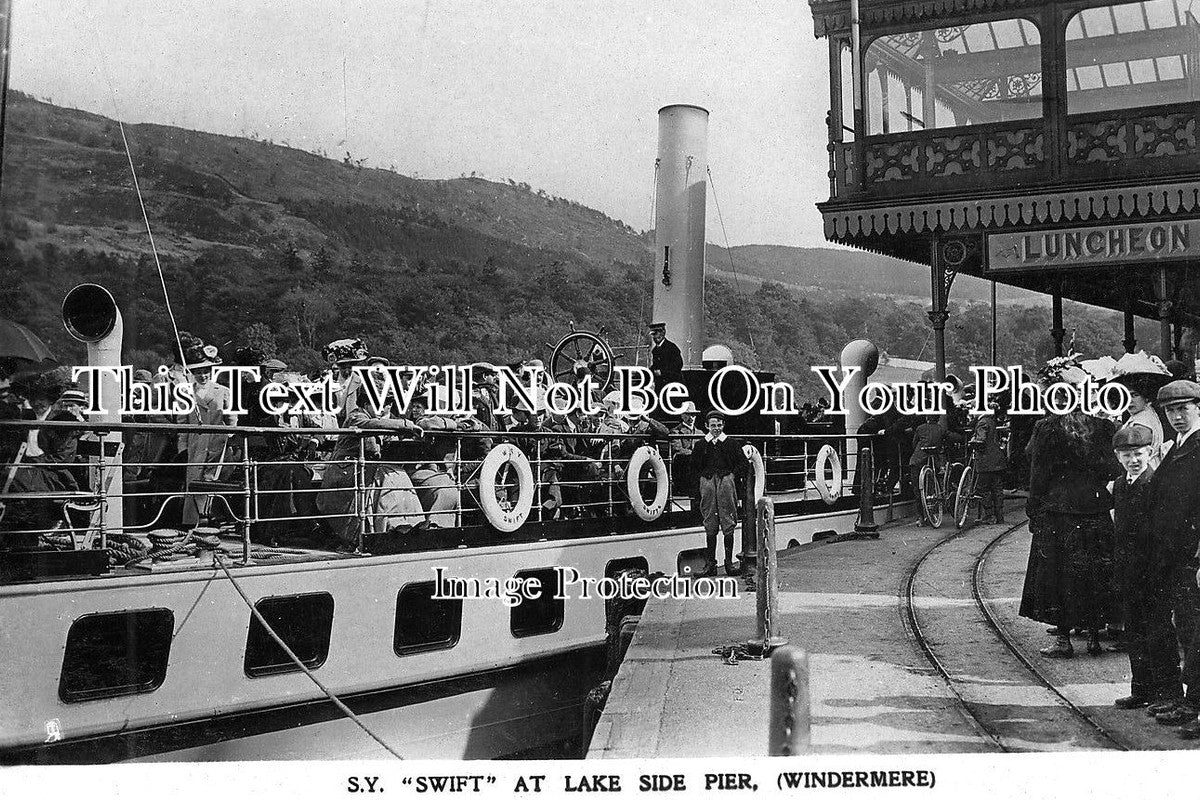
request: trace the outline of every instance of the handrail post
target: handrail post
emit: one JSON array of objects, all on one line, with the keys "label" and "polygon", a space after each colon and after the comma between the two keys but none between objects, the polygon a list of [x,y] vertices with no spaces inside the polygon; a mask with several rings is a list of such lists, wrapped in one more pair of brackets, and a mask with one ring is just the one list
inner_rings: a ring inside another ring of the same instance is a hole
[{"label": "handrail post", "polygon": [[613,501],[615,466],[615,459],[613,455],[613,445],[615,440],[610,440],[609,445],[602,452],[602,457],[607,451],[607,467],[603,473],[606,477],[608,500],[608,513],[610,517],[614,515]]},{"label": "handrail post", "polygon": [[535,440],[535,465],[536,469],[534,502],[537,508],[537,521],[542,522],[544,518],[544,505],[545,499],[543,493],[543,482],[544,478],[543,465],[543,441],[540,437]]},{"label": "handrail post", "polygon": [[250,563],[251,541],[251,528],[256,512],[257,507],[256,494],[251,490],[252,480],[255,489],[257,489],[257,466],[250,460],[249,447],[250,438],[248,434],[243,434],[243,464],[244,484],[243,488],[244,510],[244,522],[242,526],[242,565],[247,567]]},{"label": "handrail post", "polygon": [[358,457],[355,469],[355,508],[357,519],[357,527],[354,554],[361,554],[366,531],[365,472],[365,445],[366,437],[359,435],[358,440]]},{"label": "handrail post", "polygon": [[[106,481],[105,447],[107,443],[107,431],[97,437],[100,445],[100,457],[96,460],[97,468],[96,474],[97,482],[97,492],[99,504],[99,511],[97,515],[102,546],[106,546],[107,521],[109,502]],[[84,538],[88,538],[88,532],[85,531]],[[72,540],[76,540],[73,531]],[[89,528],[91,523],[89,519]]]},{"label": "handrail post", "polygon": [[757,502],[756,513],[758,534],[756,612],[757,630],[755,642],[764,655],[787,643],[786,639],[778,635],[778,585],[774,506],[773,499],[765,497]]},{"label": "handrail post", "polygon": [[459,497],[455,510],[455,522],[456,526],[462,527],[462,498],[465,487],[463,483],[462,452],[462,435],[456,435],[455,440],[455,462],[453,472],[453,478],[455,489]]},{"label": "handrail post", "polygon": [[857,471],[860,505],[858,518],[855,523],[854,528],[856,534],[863,534],[871,538],[878,538],[878,527],[874,518],[874,483],[872,449],[870,444],[862,444],[858,450]]},{"label": "handrail post", "polygon": [[811,722],[811,705],[809,687],[809,670],[807,654],[800,648],[786,646],[778,648],[772,655],[771,664],[768,756],[794,756],[807,752],[810,746]]}]

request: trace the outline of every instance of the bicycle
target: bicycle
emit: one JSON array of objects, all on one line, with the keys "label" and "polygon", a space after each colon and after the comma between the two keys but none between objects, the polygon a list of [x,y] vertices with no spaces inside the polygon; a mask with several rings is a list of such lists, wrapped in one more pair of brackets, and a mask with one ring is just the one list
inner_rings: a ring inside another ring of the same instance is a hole
[{"label": "bicycle", "polygon": [[937,446],[923,446],[922,451],[927,453],[932,457],[923,465],[918,478],[918,494],[924,519],[931,527],[936,528],[941,526],[945,509],[956,509],[955,499],[958,486],[964,467],[961,462],[947,460],[941,448]]},{"label": "bicycle", "polygon": [[[977,449],[970,446],[968,460],[959,478],[955,495],[954,514],[956,529],[961,530],[969,529],[979,518],[982,506],[982,497],[977,493],[978,475],[976,468]],[[977,513],[970,514],[973,507]]]}]

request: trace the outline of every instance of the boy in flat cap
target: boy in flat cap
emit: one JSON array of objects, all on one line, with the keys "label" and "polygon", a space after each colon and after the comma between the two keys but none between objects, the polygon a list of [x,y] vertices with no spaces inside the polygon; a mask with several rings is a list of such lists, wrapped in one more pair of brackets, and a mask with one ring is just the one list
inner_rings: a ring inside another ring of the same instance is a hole
[{"label": "boy in flat cap", "polygon": [[709,576],[717,574],[716,545],[718,529],[724,534],[725,570],[728,575],[736,575],[741,569],[733,561],[733,549],[737,515],[736,478],[746,475],[748,462],[741,444],[724,433],[725,416],[717,411],[711,411],[706,418],[707,435],[695,443],[691,458],[692,475],[698,476],[701,514],[706,534],[708,568],[705,575]]},{"label": "boy in flat cap", "polygon": [[1174,380],[1159,390],[1157,400],[1176,436],[1164,444],[1165,451],[1151,481],[1151,548],[1154,559],[1154,583],[1164,589],[1164,615],[1173,614],[1173,632],[1169,619],[1165,621],[1169,636],[1173,633],[1183,653],[1182,672],[1175,648],[1158,668],[1169,697],[1164,702],[1152,704],[1148,710],[1163,725],[1189,725],[1182,734],[1188,737],[1200,736],[1200,727],[1194,724],[1200,711],[1200,589],[1197,585],[1197,548],[1200,543],[1200,438],[1200,385],[1188,380]]},{"label": "boy in flat cap", "polygon": [[1125,472],[1113,482],[1115,540],[1114,545],[1114,574],[1118,599],[1123,607],[1125,621],[1125,642],[1131,669],[1131,690],[1129,696],[1117,699],[1114,704],[1120,709],[1134,709],[1169,699],[1172,689],[1155,670],[1168,658],[1173,642],[1161,620],[1153,617],[1163,615],[1165,609],[1150,568],[1150,486],[1154,471],[1151,462],[1155,452],[1153,431],[1145,425],[1130,423],[1118,430],[1113,438],[1112,447]]}]

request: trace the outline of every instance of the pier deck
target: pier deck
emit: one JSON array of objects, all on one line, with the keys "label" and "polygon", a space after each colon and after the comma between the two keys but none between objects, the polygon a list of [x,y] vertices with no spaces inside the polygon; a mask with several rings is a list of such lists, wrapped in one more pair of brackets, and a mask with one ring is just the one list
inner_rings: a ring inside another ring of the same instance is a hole
[{"label": "pier deck", "polygon": [[[1111,701],[1128,693],[1128,657],[1121,651],[1090,657],[1078,637],[1074,659],[1054,662],[1036,654],[1051,641],[1044,625],[1016,616],[1031,538],[1023,518],[1011,513],[1008,525],[978,526],[957,537],[952,526],[932,529],[905,522],[882,527],[879,540],[836,540],[793,547],[779,556],[781,634],[809,654],[813,753],[948,753],[1117,749],[1173,749],[1193,746],[1138,711],[1119,711]],[[752,639],[755,632],[755,599],[751,593],[734,600],[653,600],[648,603],[592,738],[588,758],[625,758],[766,755],[769,663],[747,660],[729,666],[712,649]],[[776,538],[788,542],[786,526],[780,523]]]}]

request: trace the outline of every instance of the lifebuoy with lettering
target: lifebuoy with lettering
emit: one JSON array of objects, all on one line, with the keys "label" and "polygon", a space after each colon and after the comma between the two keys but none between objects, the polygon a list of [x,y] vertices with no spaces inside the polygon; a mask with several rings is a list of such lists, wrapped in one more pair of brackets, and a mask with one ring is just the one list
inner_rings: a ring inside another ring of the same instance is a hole
[{"label": "lifebuoy with lettering", "polygon": [[[664,512],[669,495],[669,480],[666,465],[661,455],[655,447],[645,445],[638,448],[631,457],[627,469],[626,480],[627,490],[633,510],[638,517],[645,521],[654,521]],[[655,495],[652,503],[647,504],[642,496],[640,486],[640,475],[643,468],[648,462],[652,466],[655,485]]]},{"label": "lifebuoy with lettering", "polygon": [[[531,510],[534,497],[534,484],[532,470],[527,456],[514,444],[505,443],[493,447],[485,457],[480,468],[479,481],[479,501],[486,518],[493,527],[502,532],[512,532],[518,529],[527,519]],[[497,493],[497,479],[502,466],[511,465],[517,477],[518,495],[515,503],[501,500]]]},{"label": "lifebuoy with lettering", "polygon": [[[826,444],[819,451],[816,458],[814,483],[822,499],[828,504],[832,504],[841,497],[843,480],[842,465],[837,451],[830,445]],[[829,471],[833,472],[831,480],[826,481],[826,476]]]}]

